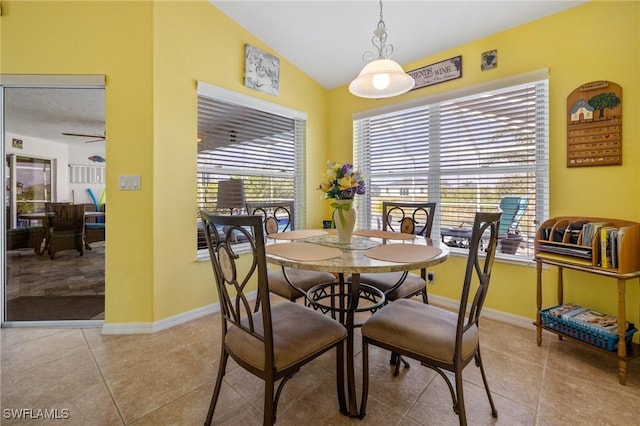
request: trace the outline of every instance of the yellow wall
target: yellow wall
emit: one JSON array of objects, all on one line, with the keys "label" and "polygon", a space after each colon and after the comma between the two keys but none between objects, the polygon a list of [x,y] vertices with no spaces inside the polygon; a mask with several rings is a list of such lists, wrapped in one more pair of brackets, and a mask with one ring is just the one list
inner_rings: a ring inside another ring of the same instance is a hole
[{"label": "yellow wall", "polygon": [[[153,261],[154,281],[154,318],[162,318],[213,302],[214,288],[209,262],[196,262],[196,248],[194,243],[196,210],[195,206],[197,141],[197,109],[196,80],[202,81],[308,113],[307,130],[307,159],[324,158],[323,148],[326,137],[326,91],[280,56],[280,88],[277,98],[243,87],[244,59],[244,44],[248,43],[279,56],[260,41],[246,32],[216,9],[204,2],[182,2],[158,2],[154,10],[154,198],[154,257]],[[307,161],[311,174],[322,167],[322,162]],[[309,200],[317,196],[312,189],[314,182],[310,179],[307,190]],[[320,223],[315,211],[309,210],[309,223]]]},{"label": "yellow wall", "polygon": [[[382,100],[358,99],[349,94],[346,85],[330,92],[331,107],[329,149],[336,158],[351,158],[351,117],[354,113],[544,68],[549,68],[550,96],[550,217],[561,215],[607,217],[640,221],[640,101],[640,54],[640,2],[601,2],[596,0],[558,14],[472,42],[404,66],[407,71],[459,55],[463,56],[463,78],[416,90],[397,98]],[[609,80],[623,86],[623,166],[566,168],[566,98],[578,85],[595,80]],[[535,317],[535,268],[497,262],[493,271],[491,288],[486,307],[531,318]],[[616,280],[566,272],[566,299],[610,312],[616,312]],[[464,258],[454,258],[432,269],[436,274],[435,285],[430,287],[431,293],[451,298],[459,297],[460,283],[464,273]],[[549,306],[555,302],[555,268],[544,273],[544,305]],[[498,64],[496,69],[482,72],[480,68],[480,53],[497,48]],[[638,286],[635,280],[628,283],[628,308],[631,318],[638,318]]]},{"label": "yellow wall", "polygon": [[[196,261],[195,237],[196,80],[202,81],[308,113],[307,182],[307,224],[317,227],[329,211],[315,188],[324,172],[326,159],[351,159],[351,113],[546,67],[550,68],[551,122],[551,215],[578,215],[612,217],[640,221],[639,131],[640,15],[638,2],[591,2],[565,12],[405,65],[405,69],[412,69],[458,55],[463,55],[463,79],[417,90],[391,101],[359,100],[349,95],[346,86],[328,92],[204,0],[165,2],[40,2],[2,1],[0,73],[23,74],[106,74],[106,101],[109,219],[106,265],[108,323],[153,322],[212,303],[216,299],[209,263]],[[622,166],[570,169],[565,168],[565,124],[566,96],[581,83],[602,79],[614,81],[623,87],[624,161]],[[535,269],[500,263],[495,266],[488,307],[532,318],[535,313]],[[249,43],[280,57],[280,94],[276,98],[243,87],[244,43]],[[574,301],[615,313],[615,287],[607,280],[567,273],[568,293],[575,283],[594,282],[594,286],[582,287]],[[463,260],[454,258],[437,267],[434,294],[457,298]],[[142,191],[117,191],[117,176],[127,174],[142,175]],[[498,48],[498,69],[480,72],[480,53]],[[629,285],[634,300],[639,300],[637,284]],[[638,317],[638,303],[629,305],[629,313]],[[544,273],[547,284],[554,278],[554,270]],[[552,291],[546,290],[546,304],[552,304]]]},{"label": "yellow wall", "polygon": [[[0,72],[10,74],[106,74],[106,131],[110,140],[106,145],[107,171],[107,191],[109,195],[109,226],[107,230],[106,279],[107,285],[106,320],[121,322],[152,322],[153,270],[153,211],[152,207],[153,135],[153,69],[152,54],[153,38],[152,4],[147,2],[11,2],[3,1],[2,6],[2,52]],[[142,191],[117,192],[117,175],[140,174],[142,178]]]},{"label": "yellow wall", "polygon": [[[51,1],[40,2],[2,1],[0,73],[8,74],[106,74],[107,190],[109,197],[109,220],[106,262],[106,323],[149,323],[210,304],[217,299],[209,262],[196,262],[195,236],[196,232],[196,139],[197,121],[196,84],[198,80],[306,112],[308,116],[307,164],[310,176],[320,176],[324,170],[327,113],[327,91],[280,57],[280,94],[274,97],[243,87],[244,44],[249,43],[275,55],[279,55],[204,1],[65,2]],[[117,175],[141,174],[142,191],[117,191]],[[315,179],[307,181],[307,200],[316,200]],[[310,209],[307,223],[320,225],[321,213]]]}]

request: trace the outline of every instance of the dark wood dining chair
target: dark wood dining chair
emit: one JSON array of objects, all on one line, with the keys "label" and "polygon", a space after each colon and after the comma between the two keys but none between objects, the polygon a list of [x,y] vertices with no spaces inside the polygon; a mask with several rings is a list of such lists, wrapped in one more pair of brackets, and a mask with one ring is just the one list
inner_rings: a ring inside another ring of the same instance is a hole
[{"label": "dark wood dining chair", "polygon": [[[383,202],[382,215],[382,230],[387,231],[408,233],[430,238],[436,207],[436,202],[425,203],[395,202]],[[424,268],[420,270],[420,275],[408,271],[399,272],[368,274],[361,274],[361,282],[374,286],[385,294],[385,299],[391,301],[421,295],[424,303],[428,303],[427,284],[427,270]]]},{"label": "dark wood dining chair", "polygon": [[[402,356],[418,360],[422,365],[434,370],[446,381],[453,403],[453,410],[459,417],[460,425],[467,425],[464,400],[462,371],[473,359],[480,370],[493,417],[498,417],[489,388],[480,353],[479,334],[479,321],[482,308],[488,291],[493,263],[495,258],[499,227],[502,213],[476,213],[473,227],[459,307],[457,313],[409,299],[401,299],[387,305],[367,319],[361,330],[362,334],[363,385],[362,392],[361,416],[365,416],[369,381],[369,365],[368,360],[369,344],[389,350]],[[455,388],[448,376],[445,371],[453,372],[454,376]],[[481,242],[484,238],[486,244],[483,249]]]},{"label": "dark wood dining chair", "polygon": [[[271,292],[287,299],[291,301],[295,301],[304,296],[306,291],[317,285],[335,281],[335,276],[328,272],[306,270],[284,267],[277,269],[270,269],[268,273],[269,289]],[[263,203],[246,203],[247,212],[251,215],[258,215],[262,217],[266,236],[280,232],[291,231],[295,229],[294,203],[292,201]]]},{"label": "dark wood dining chair", "polygon": [[[272,425],[276,420],[278,400],[285,384],[303,365],[331,349],[336,347],[336,376],[338,403],[341,412],[346,413],[344,385],[344,341],[348,332],[341,324],[327,316],[296,303],[279,303],[271,306],[268,288],[263,223],[259,216],[232,215],[218,216],[203,210],[200,213],[203,223],[221,310],[222,338],[221,353],[216,382],[205,424],[210,426],[221,390],[229,355],[244,369],[265,381],[263,425]],[[257,280],[259,302],[257,312],[253,310],[247,295],[249,284]],[[237,247],[243,249],[242,254],[236,251]],[[279,385],[275,390],[275,383],[279,380]],[[242,245],[236,241],[246,241]]]}]

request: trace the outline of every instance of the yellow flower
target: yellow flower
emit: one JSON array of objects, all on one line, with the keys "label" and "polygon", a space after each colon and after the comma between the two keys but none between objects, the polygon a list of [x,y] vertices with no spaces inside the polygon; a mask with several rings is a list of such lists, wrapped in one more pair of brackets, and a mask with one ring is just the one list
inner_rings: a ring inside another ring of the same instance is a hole
[{"label": "yellow flower", "polygon": [[351,188],[357,186],[357,183],[353,177],[345,176],[338,181],[338,183],[340,190],[346,190]]},{"label": "yellow flower", "polygon": [[322,181],[319,187],[320,190],[326,193],[327,192],[331,189],[332,185],[329,181],[324,181],[323,183]]}]

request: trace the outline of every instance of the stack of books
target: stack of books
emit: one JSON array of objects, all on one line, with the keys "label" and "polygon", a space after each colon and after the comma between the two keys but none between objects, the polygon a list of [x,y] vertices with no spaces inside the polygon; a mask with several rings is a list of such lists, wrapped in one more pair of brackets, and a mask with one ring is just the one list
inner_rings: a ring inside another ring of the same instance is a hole
[{"label": "stack of books", "polygon": [[621,228],[619,229],[612,226],[601,227],[600,233],[601,253],[601,266],[604,268],[618,268],[619,262],[619,252],[620,242],[622,239],[624,234],[625,228]]},{"label": "stack of books", "polygon": [[595,239],[599,239],[600,249],[600,259],[599,266],[606,268],[612,268],[617,269],[619,264],[619,246],[624,234],[625,228],[618,228],[603,222],[592,222],[583,225],[581,242],[581,246],[592,247]]}]

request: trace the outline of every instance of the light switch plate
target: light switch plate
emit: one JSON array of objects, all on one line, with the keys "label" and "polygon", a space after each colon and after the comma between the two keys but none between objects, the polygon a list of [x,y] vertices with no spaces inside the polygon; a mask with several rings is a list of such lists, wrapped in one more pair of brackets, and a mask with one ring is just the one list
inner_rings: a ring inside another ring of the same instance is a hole
[{"label": "light switch plate", "polygon": [[119,190],[140,190],[140,175],[119,175]]}]

